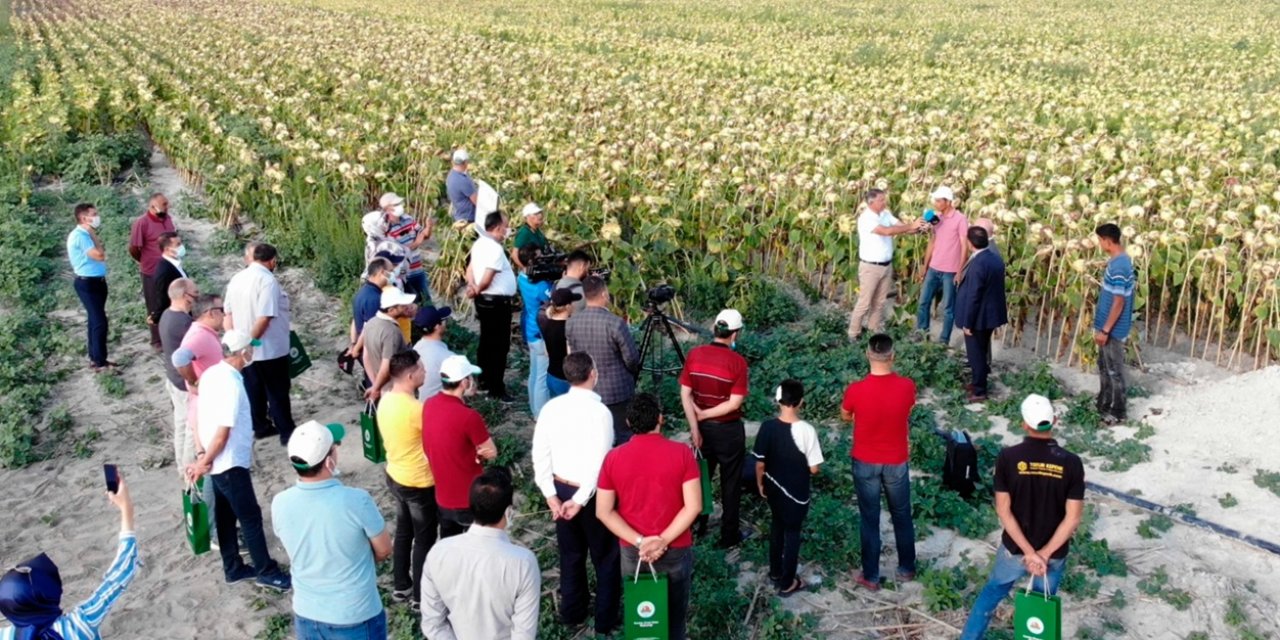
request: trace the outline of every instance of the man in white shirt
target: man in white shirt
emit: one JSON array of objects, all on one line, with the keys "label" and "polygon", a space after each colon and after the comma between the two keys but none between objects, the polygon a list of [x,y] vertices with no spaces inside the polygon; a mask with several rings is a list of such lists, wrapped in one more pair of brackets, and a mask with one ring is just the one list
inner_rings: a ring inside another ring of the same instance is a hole
[{"label": "man in white shirt", "polygon": [[[241,331],[228,330],[222,339],[224,361],[207,369],[200,378],[200,402],[198,408],[198,457],[187,469],[188,480],[192,482],[207,474],[214,487],[214,512],[225,581],[229,584],[254,579],[259,586],[284,591],[291,589],[290,578],[269,555],[263,525],[263,520],[250,475],[253,453],[252,418],[242,373],[251,363],[259,342]],[[237,534],[237,521],[254,565],[246,565],[240,555]]]},{"label": "man in white shirt", "polygon": [[[278,267],[278,252],[271,244],[259,243],[253,247],[253,261],[233,276],[227,286],[224,298],[225,308],[224,329],[244,332],[261,345],[255,348],[252,364],[244,369],[245,386],[250,400],[254,436],[259,439],[279,433],[282,444],[286,444],[295,427],[289,398],[291,379],[289,372],[290,352],[290,300],[273,273]],[[269,411],[271,422],[266,419]]]},{"label": "man in white shirt", "polygon": [[611,412],[593,390],[598,375],[590,355],[579,352],[566,355],[563,367],[566,379],[571,385],[569,391],[545,404],[535,425],[532,454],[536,483],[546,500],[555,522],[560,562],[560,619],[566,626],[575,626],[585,621],[590,592],[587,582],[586,561],[589,552],[597,576],[597,589],[594,615],[595,633],[607,636],[619,622],[621,587],[619,548],[616,538],[597,518],[594,495],[603,459],[612,448],[615,428]]},{"label": "man in white shirt", "polygon": [[440,392],[442,388],[441,367],[444,361],[454,355],[444,341],[447,320],[451,315],[451,307],[424,307],[419,310],[414,319],[414,324],[423,331],[423,335],[412,348],[419,353],[425,372],[425,381],[418,391],[418,400],[422,402]]},{"label": "man in white shirt", "polygon": [[879,332],[883,325],[883,309],[892,285],[893,236],[919,231],[925,223],[921,220],[911,223],[901,223],[887,207],[887,193],[880,189],[869,189],[864,196],[864,206],[857,220],[859,265],[859,295],[848,326],[848,335],[851,340],[857,340],[861,334],[865,319],[867,328],[874,333]]},{"label": "man in white shirt", "polygon": [[501,242],[507,237],[508,223],[502,213],[494,211],[485,218],[485,234],[480,234],[472,247],[467,275],[466,295],[474,300],[477,318],[480,326],[477,362],[483,372],[480,382],[480,388],[496,399],[506,402],[513,400],[505,389],[504,377],[510,344],[512,315],[517,287],[517,279]]},{"label": "man in white shirt", "polygon": [[429,551],[421,586],[421,629],[425,637],[434,640],[535,640],[538,628],[541,587],[541,575],[537,560],[532,552],[511,542],[506,530],[514,492],[509,471],[501,467],[490,467],[472,483],[468,503],[475,522],[466,533],[441,540]]}]

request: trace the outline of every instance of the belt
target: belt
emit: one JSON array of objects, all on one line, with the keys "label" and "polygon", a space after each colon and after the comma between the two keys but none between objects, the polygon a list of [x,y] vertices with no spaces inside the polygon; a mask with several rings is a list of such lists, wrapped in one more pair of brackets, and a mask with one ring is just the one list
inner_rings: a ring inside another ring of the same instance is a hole
[{"label": "belt", "polygon": [[875,262],[867,260],[860,260],[860,262],[872,265],[879,266],[888,266],[892,264],[892,261],[879,262]]},{"label": "belt", "polygon": [[568,486],[575,487],[575,488],[580,487],[580,483],[571,482],[557,475],[552,474],[554,481]]},{"label": "belt", "polygon": [[105,280],[105,276],[85,276],[75,275],[75,278],[79,280]]},{"label": "belt", "polygon": [[482,294],[477,296],[480,300],[488,302],[507,302],[512,300],[516,297],[513,295],[504,295]]}]

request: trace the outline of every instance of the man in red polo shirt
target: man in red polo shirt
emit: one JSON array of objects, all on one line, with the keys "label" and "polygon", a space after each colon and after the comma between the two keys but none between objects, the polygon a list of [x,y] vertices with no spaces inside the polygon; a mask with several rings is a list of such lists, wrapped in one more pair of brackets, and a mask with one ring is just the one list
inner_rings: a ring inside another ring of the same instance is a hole
[{"label": "man in red polo shirt", "polygon": [[[693,349],[688,355],[679,378],[683,409],[691,430],[693,444],[707,458],[710,473],[714,475],[719,467],[722,502],[721,534],[718,547],[729,548],[738,545],[743,539],[739,518],[741,487],[741,473],[745,456],[746,440],[741,408],[748,391],[748,366],[746,360],[733,349],[736,339],[743,327],[743,318],[737,310],[727,308],[717,315],[713,329],[714,342]],[[699,536],[706,530],[706,521],[704,517],[699,524]]]},{"label": "man in red polo shirt", "polygon": [[883,333],[870,337],[867,352],[871,372],[865,379],[851,383],[845,392],[841,413],[842,420],[853,421],[853,446],[851,452],[855,490],[860,514],[862,571],[856,578],[857,583],[873,592],[880,588],[879,561],[881,549],[880,524],[880,498],[882,491],[886,496],[893,526],[898,558],[897,576],[900,581],[914,579],[916,558],[911,510],[908,458],[909,417],[916,400],[916,385],[912,380],[898,375],[893,371],[894,351],[892,338]]},{"label": "man in red polo shirt", "polygon": [[663,421],[658,399],[653,394],[643,393],[633,397],[626,422],[635,436],[607,454],[602,465],[595,498],[597,518],[621,541],[621,574],[632,577],[641,562],[651,563],[654,571],[666,575],[668,580],[669,640],[685,640],[693,561],[691,526],[702,509],[700,471],[688,446],[668,440],[659,432]]},{"label": "man in red polo shirt", "polygon": [[172,218],[168,214],[168,200],[162,193],[155,193],[150,196],[148,210],[133,221],[128,247],[129,254],[139,265],[152,347],[157,351],[161,351],[161,344],[158,324],[152,320],[160,315],[167,306],[167,290],[162,291],[156,282],[155,276],[158,263],[161,259],[163,253],[159,245],[159,237],[166,232],[177,232]]},{"label": "man in red polo shirt", "polygon": [[431,468],[436,488],[435,499],[439,508],[440,539],[463,533],[472,520],[469,511],[471,483],[484,471],[480,460],[493,460],[497,455],[497,448],[480,414],[466,405],[465,398],[475,394],[476,384],[473,376],[481,373],[481,369],[472,365],[464,355],[454,355],[444,360],[440,370],[442,390],[423,404],[422,437],[423,449]]}]

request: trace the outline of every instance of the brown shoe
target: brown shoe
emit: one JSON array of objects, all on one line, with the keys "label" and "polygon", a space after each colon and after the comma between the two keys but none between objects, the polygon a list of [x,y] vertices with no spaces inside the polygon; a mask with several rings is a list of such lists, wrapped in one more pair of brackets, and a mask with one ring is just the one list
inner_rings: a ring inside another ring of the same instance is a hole
[{"label": "brown shoe", "polygon": [[970,404],[977,403],[985,403],[989,398],[985,395],[979,395],[971,393],[967,396],[966,402]]},{"label": "brown shoe", "polygon": [[882,588],[879,583],[870,581],[864,578],[863,573],[859,572],[855,576],[855,582],[860,586],[870,591],[874,592],[878,591]]}]

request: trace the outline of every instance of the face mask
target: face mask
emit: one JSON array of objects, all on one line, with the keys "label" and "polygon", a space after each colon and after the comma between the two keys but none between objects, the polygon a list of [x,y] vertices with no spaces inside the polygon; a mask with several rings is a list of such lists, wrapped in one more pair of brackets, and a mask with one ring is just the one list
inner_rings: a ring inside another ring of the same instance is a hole
[{"label": "face mask", "polygon": [[342,475],[340,470],[337,465],[336,461],[331,457],[326,461],[326,465],[331,474],[332,477],[338,477]]},{"label": "face mask", "polygon": [[88,220],[89,227],[96,229],[100,227],[102,222],[100,216],[94,216]]},{"label": "face mask", "polygon": [[186,249],[185,245],[180,245],[176,251],[176,258],[180,259],[184,258],[186,254]]},{"label": "face mask", "polygon": [[397,216],[403,216],[405,212],[405,209],[403,205],[397,205],[393,211]]},{"label": "face mask", "polygon": [[735,341],[730,344],[730,346],[731,350],[735,350],[736,352],[736,341]]},{"label": "face mask", "polygon": [[162,218],[168,216],[167,209],[160,209],[162,210],[157,210],[155,213],[156,216]]}]

